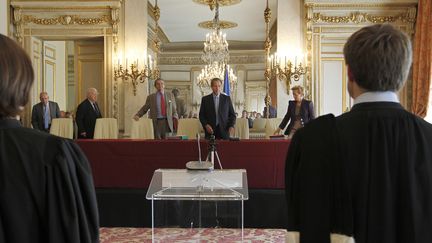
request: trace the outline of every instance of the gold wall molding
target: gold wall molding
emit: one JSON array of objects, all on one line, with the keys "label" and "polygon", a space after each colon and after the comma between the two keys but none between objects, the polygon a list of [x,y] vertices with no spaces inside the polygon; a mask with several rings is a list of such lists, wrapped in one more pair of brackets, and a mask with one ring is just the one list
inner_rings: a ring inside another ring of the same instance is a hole
[{"label": "gold wall molding", "polygon": [[24,24],[33,23],[33,24],[44,25],[59,25],[57,24],[66,25],[76,25],[74,24],[83,25],[95,25],[105,23],[109,23],[110,19],[110,16],[106,15],[105,15],[98,17],[81,17],[77,15],[65,15],[48,18],[39,18],[35,16],[29,15],[25,15],[24,14],[23,19]]},{"label": "gold wall molding", "polygon": [[415,19],[407,13],[399,13],[395,15],[377,15],[371,14],[364,12],[359,12],[355,11],[357,12],[352,12],[347,15],[343,16],[327,16],[321,13],[314,13],[312,19],[308,20],[317,23],[321,22],[328,23],[354,23],[356,24],[369,22],[370,23],[391,23],[395,22],[400,21],[408,23],[414,23]]},{"label": "gold wall molding", "polygon": [[405,3],[401,2],[397,3],[397,2],[393,3],[387,2],[388,3],[383,2],[357,3],[314,3],[306,2],[304,7],[308,7],[313,8],[316,10],[326,10],[330,9],[335,10],[343,9],[341,10],[354,9],[364,8],[377,9],[386,9],[405,8],[412,7],[418,5],[415,3]]}]

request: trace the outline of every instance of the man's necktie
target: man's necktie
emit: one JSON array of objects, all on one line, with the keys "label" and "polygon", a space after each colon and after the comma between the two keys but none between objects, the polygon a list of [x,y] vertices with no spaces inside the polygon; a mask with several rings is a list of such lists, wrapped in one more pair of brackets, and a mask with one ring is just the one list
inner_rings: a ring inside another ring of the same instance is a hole
[{"label": "man's necktie", "polygon": [[219,106],[219,96],[214,96],[215,109],[216,115],[215,113],[216,117],[216,127],[219,123],[219,114],[218,110]]},{"label": "man's necktie", "polygon": [[45,106],[44,104],[44,128],[47,129],[49,128],[49,122],[50,120],[49,107],[47,103]]},{"label": "man's necktie", "polygon": [[164,117],[166,117],[166,108],[165,103],[164,94],[160,93],[160,98],[161,96],[160,100],[161,110],[161,115]]},{"label": "man's necktie", "polygon": [[100,113],[96,102],[92,104],[94,105],[93,106],[97,116],[99,116]]}]

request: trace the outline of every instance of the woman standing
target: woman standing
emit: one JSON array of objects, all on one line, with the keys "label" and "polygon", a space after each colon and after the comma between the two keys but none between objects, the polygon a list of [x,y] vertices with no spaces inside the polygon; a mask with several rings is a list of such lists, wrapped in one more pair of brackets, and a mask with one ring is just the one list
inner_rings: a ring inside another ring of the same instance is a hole
[{"label": "woman standing", "polygon": [[274,133],[275,135],[279,134],[281,130],[285,128],[289,121],[289,124],[284,134],[289,136],[287,137],[291,139],[296,130],[302,127],[311,120],[315,118],[314,112],[313,105],[312,101],[307,100],[303,99],[304,93],[303,87],[299,86],[295,86],[291,89],[294,97],[294,101],[289,101],[289,104],[287,112],[284,117],[281,123]]}]

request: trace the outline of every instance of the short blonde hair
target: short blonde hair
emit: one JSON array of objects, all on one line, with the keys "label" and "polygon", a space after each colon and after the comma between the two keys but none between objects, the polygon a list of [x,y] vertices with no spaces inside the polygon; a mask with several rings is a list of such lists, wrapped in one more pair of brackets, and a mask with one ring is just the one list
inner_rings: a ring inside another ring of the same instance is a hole
[{"label": "short blonde hair", "polygon": [[298,85],[296,86],[294,86],[291,88],[292,92],[297,91],[299,91],[302,96],[304,96],[304,88],[302,86]]}]

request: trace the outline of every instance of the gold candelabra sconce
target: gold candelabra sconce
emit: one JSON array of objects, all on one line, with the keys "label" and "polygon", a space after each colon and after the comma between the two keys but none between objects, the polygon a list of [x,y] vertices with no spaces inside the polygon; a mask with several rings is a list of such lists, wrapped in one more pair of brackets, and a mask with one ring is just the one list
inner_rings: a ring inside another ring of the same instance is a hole
[{"label": "gold candelabra sconce", "polygon": [[[161,42],[158,35],[159,26],[158,22],[160,17],[160,9],[158,6],[158,0],[155,0],[155,4],[153,9],[153,13],[155,18],[155,25],[154,30],[155,30],[153,42],[154,52],[154,61],[149,54],[147,59],[145,54],[143,54],[144,59],[142,60],[139,58],[129,58],[134,61],[128,66],[128,58],[126,58],[126,64],[124,69],[122,63],[121,53],[118,53],[119,57],[117,61],[117,65],[114,66],[114,78],[123,80],[124,83],[130,80],[133,87],[133,93],[135,97],[137,93],[137,87],[139,83],[143,83],[150,78],[154,80],[160,78],[160,70],[158,66],[158,56],[160,52]],[[132,57],[137,57],[132,54],[127,56]],[[135,50],[131,53],[137,53]]]},{"label": "gold candelabra sconce", "polygon": [[302,76],[305,76],[309,71],[308,67],[301,62],[297,62],[298,57],[296,55],[294,63],[286,56],[280,56],[276,53],[275,55],[270,56],[268,61],[269,65],[268,75],[272,78],[277,78],[277,79],[285,81],[287,86],[287,92],[289,93],[292,81],[298,82]]},{"label": "gold candelabra sconce", "polygon": [[155,61],[152,60],[150,55],[145,63],[140,68],[139,63],[139,59],[135,59],[129,66],[128,63],[128,59],[126,59],[126,64],[124,69],[121,63],[119,58],[117,64],[114,68],[114,79],[120,79],[124,82],[130,81],[133,87],[134,96],[136,96],[137,91],[137,87],[139,83],[143,83],[150,78],[151,79],[156,79],[160,77],[160,71]]}]

